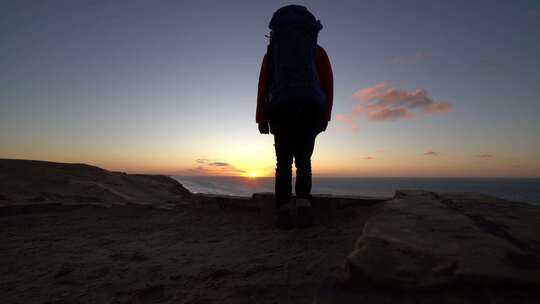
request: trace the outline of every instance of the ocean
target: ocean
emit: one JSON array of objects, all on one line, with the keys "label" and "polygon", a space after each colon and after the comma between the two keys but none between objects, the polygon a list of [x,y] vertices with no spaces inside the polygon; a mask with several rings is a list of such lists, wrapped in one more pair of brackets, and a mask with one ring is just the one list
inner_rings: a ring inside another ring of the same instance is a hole
[{"label": "ocean", "polygon": [[[393,196],[396,189],[420,189],[429,191],[452,192],[479,192],[512,201],[526,202],[540,206],[540,179],[536,178],[525,179],[521,178],[355,178],[313,177],[312,194],[354,195],[367,196]],[[249,196],[257,192],[274,192],[274,177],[259,177],[255,178],[241,177],[207,176],[172,176],[193,193],[203,193],[242,196]]]}]

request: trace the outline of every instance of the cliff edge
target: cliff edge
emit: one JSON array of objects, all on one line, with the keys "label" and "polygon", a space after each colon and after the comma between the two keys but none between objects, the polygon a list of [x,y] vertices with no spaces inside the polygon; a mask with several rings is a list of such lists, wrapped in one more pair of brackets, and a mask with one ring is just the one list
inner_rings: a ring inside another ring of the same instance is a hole
[{"label": "cliff edge", "polygon": [[174,179],[161,175],[128,174],[120,172],[112,172],[98,167],[82,164],[57,163],[44,161],[24,160],[0,159],[0,206],[47,204],[95,204],[100,205],[123,204],[139,204],[165,206],[177,203],[189,197],[191,193]]},{"label": "cliff edge", "polygon": [[274,197],[272,193],[257,193],[250,197],[192,194],[174,179],[165,176],[129,174],[108,171],[94,166],[0,159],[0,279],[0,298],[7,303],[252,303],[537,303],[540,293],[540,206],[511,202],[478,193],[439,193],[416,190],[400,190],[391,198],[319,195],[313,197],[315,225],[308,229],[278,230],[271,225]]}]

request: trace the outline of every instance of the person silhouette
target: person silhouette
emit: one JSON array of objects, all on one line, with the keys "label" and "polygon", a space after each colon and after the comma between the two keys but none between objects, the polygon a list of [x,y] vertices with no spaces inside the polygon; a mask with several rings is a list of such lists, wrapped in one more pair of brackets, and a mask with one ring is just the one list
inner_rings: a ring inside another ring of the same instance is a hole
[{"label": "person silhouette", "polygon": [[[312,224],[311,190],[312,184],[311,158],[314,149],[316,136],[325,130],[330,119],[333,101],[333,73],[327,53],[317,42],[318,33],[322,28],[321,23],[305,7],[297,5],[289,5],[276,10],[269,24],[270,31],[269,42],[266,53],[263,58],[259,77],[256,113],[256,120],[260,134],[273,134],[276,158],[275,183],[275,225],[281,229],[304,228]],[[292,168],[293,158],[296,167],[295,202],[291,201]]]}]

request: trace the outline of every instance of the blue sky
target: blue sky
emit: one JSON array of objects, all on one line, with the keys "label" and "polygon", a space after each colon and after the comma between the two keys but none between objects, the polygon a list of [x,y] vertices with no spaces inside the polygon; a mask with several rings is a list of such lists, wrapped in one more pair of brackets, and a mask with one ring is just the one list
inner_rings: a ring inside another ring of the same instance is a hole
[{"label": "blue sky", "polygon": [[[257,173],[271,176],[274,164],[272,137],[258,134],[254,120],[256,89],[261,59],[267,45],[268,21],[275,10],[291,2],[279,1],[2,1],[0,10],[0,157],[91,163],[110,169],[143,172],[220,174]],[[349,176],[540,176],[540,138],[539,133],[540,97],[540,2],[531,1],[297,1],[309,8],[324,25],[318,40],[329,54],[334,72],[335,97],[333,115],[328,131],[318,137],[313,161],[315,175]],[[430,101],[448,103],[452,109],[439,113],[425,113],[409,107],[415,118],[370,119],[367,113],[354,114],[352,109],[385,99],[392,90],[408,96],[422,89]],[[374,99],[354,97],[354,93],[381,84],[385,87]],[[354,129],[337,117],[350,117],[356,125]],[[230,165],[212,168],[212,161]],[[196,159],[210,160],[201,166]]]}]

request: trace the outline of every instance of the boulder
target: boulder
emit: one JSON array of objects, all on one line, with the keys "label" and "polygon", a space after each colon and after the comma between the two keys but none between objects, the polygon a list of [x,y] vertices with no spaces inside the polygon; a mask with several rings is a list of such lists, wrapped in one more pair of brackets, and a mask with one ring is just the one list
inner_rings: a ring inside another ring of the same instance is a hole
[{"label": "boulder", "polygon": [[421,191],[398,191],[393,199],[385,203],[378,213],[374,215],[367,221],[354,249],[348,256],[345,271],[342,280],[346,285],[354,287],[376,286],[388,289],[407,290],[414,290],[436,288],[442,286],[540,286],[540,207],[516,202],[510,202],[484,195],[468,193],[436,193]]}]

